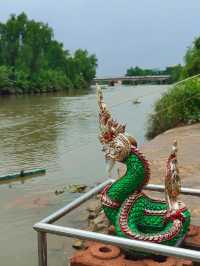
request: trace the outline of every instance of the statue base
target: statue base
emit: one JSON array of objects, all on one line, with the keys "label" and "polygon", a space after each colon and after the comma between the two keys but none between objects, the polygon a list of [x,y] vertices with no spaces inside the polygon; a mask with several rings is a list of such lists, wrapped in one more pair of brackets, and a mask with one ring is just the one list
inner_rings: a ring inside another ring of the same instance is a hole
[{"label": "statue base", "polygon": [[[131,258],[127,255],[118,247],[101,243],[86,241],[84,250],[78,251],[70,258],[70,266],[156,266],[160,265],[165,266],[186,266],[199,265],[199,263],[195,263],[189,260],[175,258],[175,257],[154,256],[150,258],[140,259],[133,258],[134,254]],[[182,246],[186,248],[194,249],[196,250],[200,250],[200,226],[191,225],[188,233],[187,234]],[[114,234],[112,227],[109,233]]]}]

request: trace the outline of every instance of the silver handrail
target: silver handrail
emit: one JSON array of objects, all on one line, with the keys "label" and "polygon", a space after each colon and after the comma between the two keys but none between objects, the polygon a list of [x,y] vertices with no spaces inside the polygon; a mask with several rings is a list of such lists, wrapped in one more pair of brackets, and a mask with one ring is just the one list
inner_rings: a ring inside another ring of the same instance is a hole
[{"label": "silver handrail", "polygon": [[[114,182],[114,179],[108,179],[94,188],[87,192],[83,195],[44,219],[40,222],[35,224],[33,227],[38,233],[38,266],[47,266],[47,233],[57,235],[68,237],[75,237],[81,239],[93,240],[116,245],[126,248],[131,248],[135,250],[168,256],[173,256],[190,260],[200,262],[200,252],[195,250],[188,249],[176,247],[172,247],[164,245],[141,241],[123,238],[92,232],[87,231],[68,227],[53,225],[53,223],[79,206],[96,194],[100,192],[106,185]],[[181,193],[188,195],[196,196],[200,196],[200,189],[182,188]],[[164,190],[164,186],[160,185],[149,184],[144,189],[148,190],[163,192]]]}]

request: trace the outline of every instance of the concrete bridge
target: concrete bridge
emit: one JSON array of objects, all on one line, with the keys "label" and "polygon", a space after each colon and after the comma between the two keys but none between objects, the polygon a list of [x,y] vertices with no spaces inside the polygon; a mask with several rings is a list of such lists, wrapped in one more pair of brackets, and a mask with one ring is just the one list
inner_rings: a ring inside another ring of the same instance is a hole
[{"label": "concrete bridge", "polygon": [[93,83],[97,83],[104,84],[106,83],[110,85],[110,86],[114,86],[116,84],[130,84],[134,85],[141,84],[166,84],[170,82],[170,75],[156,75],[150,76],[150,75],[148,76],[125,76],[107,77],[98,77],[93,79]]}]

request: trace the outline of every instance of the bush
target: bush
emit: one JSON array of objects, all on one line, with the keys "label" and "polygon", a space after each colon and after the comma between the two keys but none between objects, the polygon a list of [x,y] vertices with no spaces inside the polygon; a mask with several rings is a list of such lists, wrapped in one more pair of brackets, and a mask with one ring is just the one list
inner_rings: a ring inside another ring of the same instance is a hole
[{"label": "bush", "polygon": [[155,104],[154,109],[154,113],[150,115],[148,122],[146,137],[150,139],[167,130],[174,127],[189,124],[195,123],[200,121],[200,79],[195,79],[188,81],[174,87],[162,96]]},{"label": "bush", "polygon": [[39,88],[42,91],[40,92],[55,91],[60,91],[63,89],[68,89],[72,88],[72,86],[71,82],[64,73],[60,71],[50,70],[44,70],[40,72],[35,81],[35,87]]},{"label": "bush", "polygon": [[12,79],[11,81],[12,72],[11,68],[6,66],[0,66],[0,94],[8,94],[12,93],[13,83]]},{"label": "bush", "polygon": [[30,87],[31,89],[31,83],[29,79],[28,78],[28,73],[25,73],[27,72],[21,70],[17,70],[15,73],[15,86],[16,88],[20,88],[20,90],[16,90],[17,92],[21,90],[23,93],[27,93],[31,92]]},{"label": "bush", "polygon": [[97,60],[95,55],[89,54],[87,50],[78,49],[72,54],[64,48],[62,43],[58,42],[54,38],[53,30],[46,24],[29,19],[25,13],[22,13],[17,16],[13,14],[5,23],[0,23],[0,94],[23,93],[30,93],[51,92],[65,90],[75,88],[86,88],[86,85],[90,83],[96,74]]},{"label": "bush", "polygon": [[88,88],[89,85],[88,84],[82,76],[78,75],[76,75],[74,79],[73,84],[75,89],[83,89]]}]

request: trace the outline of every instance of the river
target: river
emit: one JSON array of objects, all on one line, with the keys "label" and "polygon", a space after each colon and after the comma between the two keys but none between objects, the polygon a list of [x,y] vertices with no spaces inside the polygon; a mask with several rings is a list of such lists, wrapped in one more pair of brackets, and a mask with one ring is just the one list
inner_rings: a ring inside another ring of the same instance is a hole
[{"label": "river", "polygon": [[[44,95],[9,97],[0,98],[0,175],[14,172],[22,169],[43,168],[47,169],[46,175],[0,185],[0,208],[1,212],[0,227],[0,265],[5,266],[37,266],[37,241],[36,234],[32,228],[34,224],[80,195],[67,192],[55,196],[55,190],[59,190],[70,184],[81,183],[92,186],[106,178],[105,166],[100,146],[97,139],[98,129],[97,108],[95,91],[91,89],[84,93],[80,92],[56,95]],[[145,142],[145,132],[148,113],[152,112],[152,105],[169,86],[163,85],[140,85],[136,86],[121,86],[109,87],[104,90],[105,100],[109,108],[112,104],[111,111],[117,120],[127,124],[127,131],[135,136],[140,145]],[[66,266],[68,254],[71,250],[70,243],[58,237],[49,236],[48,243],[49,266]],[[78,228],[86,222],[86,213],[82,212],[77,212],[62,220],[62,224],[72,225]],[[140,104],[133,104],[132,100],[142,96]]]}]

